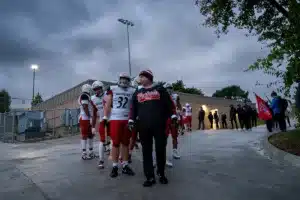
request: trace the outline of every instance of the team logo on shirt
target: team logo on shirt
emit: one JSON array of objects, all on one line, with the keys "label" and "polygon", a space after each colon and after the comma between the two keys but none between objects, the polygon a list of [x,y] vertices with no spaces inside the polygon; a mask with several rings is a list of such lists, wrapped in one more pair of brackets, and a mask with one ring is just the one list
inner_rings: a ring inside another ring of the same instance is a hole
[{"label": "team logo on shirt", "polygon": [[155,90],[156,91],[151,91],[143,93],[139,93],[137,96],[138,103],[139,102],[144,102],[152,100],[160,100],[160,96],[159,92]]}]

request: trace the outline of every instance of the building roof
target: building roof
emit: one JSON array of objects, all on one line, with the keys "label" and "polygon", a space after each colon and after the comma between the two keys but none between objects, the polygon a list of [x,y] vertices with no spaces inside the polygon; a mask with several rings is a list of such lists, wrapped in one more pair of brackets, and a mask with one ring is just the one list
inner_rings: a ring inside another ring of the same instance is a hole
[{"label": "building roof", "polygon": [[[82,82],[66,90],[55,95],[39,104],[34,107],[40,106],[39,105],[54,99],[61,95],[73,90],[74,89],[75,89],[82,86],[82,85],[86,84],[90,84],[90,85],[95,81],[97,80],[89,79],[87,80]],[[106,81],[101,81],[104,85],[108,86],[113,85],[117,84],[112,82]]]}]

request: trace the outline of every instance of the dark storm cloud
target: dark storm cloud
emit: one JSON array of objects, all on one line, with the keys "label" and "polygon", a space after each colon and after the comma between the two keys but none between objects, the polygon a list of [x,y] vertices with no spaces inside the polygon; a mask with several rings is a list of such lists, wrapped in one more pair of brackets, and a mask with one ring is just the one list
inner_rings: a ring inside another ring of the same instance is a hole
[{"label": "dark storm cloud", "polygon": [[[172,0],[153,1],[145,0],[108,1],[92,0],[46,0],[13,0],[1,2],[0,23],[2,30],[0,34],[0,85],[9,89],[12,94],[31,98],[32,77],[31,64],[39,64],[40,68],[36,75],[36,89],[45,96],[49,97],[89,78],[105,80],[116,80],[119,73],[128,71],[126,27],[116,20],[123,17],[134,22],[135,26],[130,28],[130,34],[133,76],[137,74],[140,69],[151,68],[155,75],[155,80],[173,81],[182,78],[187,85],[202,88],[206,94],[211,94],[217,89],[229,84],[240,84],[244,89],[252,90],[256,80],[252,79],[260,73],[249,74],[242,71],[258,57],[265,54],[261,49],[255,38],[245,38],[242,32],[233,30],[225,37],[217,39],[212,30],[199,25],[204,21],[192,1]],[[271,80],[267,76],[266,81]]]}]

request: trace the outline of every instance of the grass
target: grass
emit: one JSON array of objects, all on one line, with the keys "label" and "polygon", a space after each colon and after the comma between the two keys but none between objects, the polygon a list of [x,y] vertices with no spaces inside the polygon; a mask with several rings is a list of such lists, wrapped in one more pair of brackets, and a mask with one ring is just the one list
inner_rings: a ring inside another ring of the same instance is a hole
[{"label": "grass", "polygon": [[273,135],[268,138],[270,143],[274,145],[276,147],[286,152],[290,153],[294,155],[300,156],[300,129],[296,129],[291,131],[278,133]]}]

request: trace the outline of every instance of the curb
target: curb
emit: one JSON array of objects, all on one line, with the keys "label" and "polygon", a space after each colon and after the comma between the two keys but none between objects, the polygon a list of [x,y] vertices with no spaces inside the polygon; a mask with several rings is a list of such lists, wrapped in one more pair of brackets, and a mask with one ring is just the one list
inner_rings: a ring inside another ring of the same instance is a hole
[{"label": "curb", "polygon": [[271,136],[277,133],[277,132],[273,133],[270,133],[264,136],[263,140],[262,141],[263,145],[262,143],[264,149],[268,155],[269,158],[274,161],[284,164],[290,164],[297,167],[300,167],[300,156],[298,156],[291,154],[279,149],[270,143],[268,139]]}]

